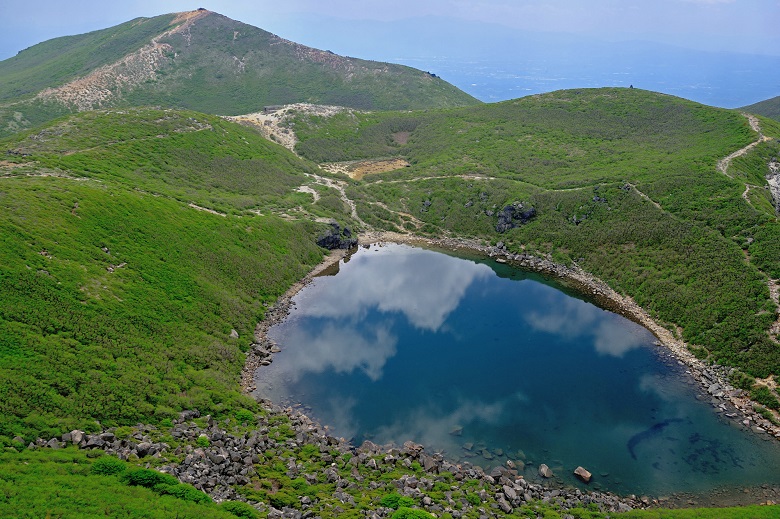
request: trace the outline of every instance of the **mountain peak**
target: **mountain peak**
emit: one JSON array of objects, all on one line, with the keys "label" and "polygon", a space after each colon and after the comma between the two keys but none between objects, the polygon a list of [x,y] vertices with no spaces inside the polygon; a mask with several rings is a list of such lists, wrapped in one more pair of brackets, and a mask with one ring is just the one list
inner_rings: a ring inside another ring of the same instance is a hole
[{"label": "mountain peak", "polygon": [[44,42],[0,63],[0,101],[8,107],[0,109],[0,136],[69,112],[121,106],[156,105],[190,109],[222,115],[235,115],[256,112],[269,105],[304,103],[345,106],[360,109],[416,109],[472,105],[479,101],[431,74],[405,66],[346,57],[302,45],[205,9],[200,9],[148,18],[139,18],[105,30]]}]

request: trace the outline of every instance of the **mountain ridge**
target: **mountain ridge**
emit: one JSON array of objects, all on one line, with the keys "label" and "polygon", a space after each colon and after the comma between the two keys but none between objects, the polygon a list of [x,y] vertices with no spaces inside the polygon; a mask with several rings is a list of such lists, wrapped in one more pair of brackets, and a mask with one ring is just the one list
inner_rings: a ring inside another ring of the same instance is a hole
[{"label": "mountain ridge", "polygon": [[753,113],[779,121],[780,121],[780,95],[772,98],[742,107],[741,110]]},{"label": "mountain ridge", "polygon": [[[238,115],[262,110],[265,106],[303,102],[345,106],[361,109],[418,109],[471,105],[480,102],[435,75],[405,66],[346,57],[296,43],[255,27],[204,9],[135,20],[93,33],[44,42],[0,63],[0,122],[0,137],[68,113],[99,108],[149,105],[174,107],[221,115]],[[122,44],[129,50],[122,53]]]}]

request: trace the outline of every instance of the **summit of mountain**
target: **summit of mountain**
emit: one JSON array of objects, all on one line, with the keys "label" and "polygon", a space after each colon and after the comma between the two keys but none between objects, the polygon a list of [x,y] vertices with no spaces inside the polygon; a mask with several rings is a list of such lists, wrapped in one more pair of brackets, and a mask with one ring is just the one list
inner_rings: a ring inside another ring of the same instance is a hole
[{"label": "summit of mountain", "polygon": [[148,105],[191,109],[207,113],[234,115],[262,110],[265,106],[303,102],[346,106],[358,109],[374,110],[438,108],[475,104],[479,101],[436,76],[410,67],[341,56],[295,43],[274,34],[205,9],[170,14],[149,18],[138,18],[117,26],[81,35],[58,38],[35,45],[0,63],[0,135],[9,134],[71,112],[103,108]]}]

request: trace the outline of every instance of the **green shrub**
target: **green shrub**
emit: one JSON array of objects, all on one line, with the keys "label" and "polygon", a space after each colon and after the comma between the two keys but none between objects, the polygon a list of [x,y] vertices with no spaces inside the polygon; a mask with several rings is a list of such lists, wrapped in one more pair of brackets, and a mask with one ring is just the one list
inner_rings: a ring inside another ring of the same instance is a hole
[{"label": "green shrub", "polygon": [[114,433],[117,439],[125,439],[130,436],[133,432],[133,428],[126,426],[120,426],[122,427],[117,427]]},{"label": "green shrub", "polygon": [[434,516],[426,511],[418,509],[413,509],[405,507],[402,507],[392,514],[391,519],[432,519]]},{"label": "green shrub", "polygon": [[755,378],[741,371],[737,370],[729,376],[729,380],[732,385],[736,388],[743,389],[749,392],[755,383]]},{"label": "green shrub", "polygon": [[179,484],[179,481],[173,476],[153,470],[141,468],[137,468],[124,471],[122,478],[123,481],[132,486],[140,486],[152,488],[158,485],[167,485],[171,486]]},{"label": "green shrub", "polygon": [[254,413],[246,409],[240,409],[235,412],[235,416],[236,420],[240,423],[254,423]]},{"label": "green shrub", "polygon": [[256,510],[246,503],[237,501],[228,501],[223,503],[218,507],[240,518],[249,519],[255,519],[259,517]]},{"label": "green shrub", "polygon": [[471,504],[475,506],[477,506],[481,503],[481,499],[480,498],[477,494],[473,493],[467,493],[466,496],[466,500]]},{"label": "green shrub", "polygon": [[196,441],[197,445],[204,448],[209,446],[210,444],[209,438],[205,435],[201,434]]},{"label": "green shrub", "polygon": [[98,475],[113,475],[120,474],[126,470],[127,466],[126,462],[112,456],[102,456],[94,461],[91,467],[91,473]]},{"label": "green shrub", "polygon": [[764,407],[759,405],[754,405],[753,407],[754,411],[760,415],[774,425],[778,425],[778,422],[773,413]]},{"label": "green shrub", "polygon": [[283,491],[280,491],[275,493],[268,496],[268,500],[272,506],[278,509],[281,509],[285,507],[294,508],[299,506],[299,498],[295,495],[289,494]]},{"label": "green shrub", "polygon": [[395,509],[397,510],[402,507],[408,507],[412,506],[416,504],[415,500],[409,497],[399,495],[395,493],[386,495],[381,499],[380,504],[385,507]]},{"label": "green shrub", "polygon": [[163,484],[155,485],[152,489],[160,495],[171,495],[183,500],[198,503],[209,503],[213,501],[208,495],[188,484],[179,483],[174,485]]},{"label": "green shrub", "polygon": [[751,399],[771,409],[780,410],[780,403],[772,392],[768,387],[761,385],[755,385],[750,392]]}]

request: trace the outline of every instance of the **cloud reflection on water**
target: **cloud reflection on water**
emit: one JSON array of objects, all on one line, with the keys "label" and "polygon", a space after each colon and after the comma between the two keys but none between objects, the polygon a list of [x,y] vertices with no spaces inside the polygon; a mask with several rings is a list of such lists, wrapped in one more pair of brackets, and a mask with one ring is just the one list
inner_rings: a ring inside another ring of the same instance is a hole
[{"label": "cloud reflection on water", "polygon": [[392,334],[386,326],[377,327],[365,337],[355,328],[337,326],[333,323],[329,323],[315,331],[302,328],[293,328],[285,338],[286,347],[278,362],[283,364],[285,370],[289,375],[292,383],[298,382],[305,373],[322,373],[329,370],[338,373],[349,373],[359,369],[374,382],[382,377],[383,368],[388,358],[396,354],[397,337]]},{"label": "cloud reflection on water", "polygon": [[[449,314],[458,307],[471,283],[477,279],[495,275],[487,265],[475,263],[433,252],[402,246],[393,246],[355,255],[343,269],[349,269],[349,276],[342,276],[339,281],[340,290],[324,292],[299,312],[303,316],[359,320],[370,309],[374,308],[387,313],[402,313],[415,328],[436,332],[441,328]],[[418,259],[423,255],[428,256],[424,262]]]},{"label": "cloud reflection on water", "polygon": [[649,342],[649,333],[638,325],[603,310],[590,303],[570,297],[561,292],[546,288],[548,302],[544,306],[544,311],[530,311],[521,316],[535,330],[563,337],[569,340],[575,339],[592,341],[595,350],[601,354],[618,357]]},{"label": "cloud reflection on water", "polygon": [[411,439],[424,445],[435,446],[437,450],[457,455],[461,449],[463,440],[451,433],[455,427],[464,427],[476,422],[496,426],[513,422],[510,410],[517,412],[517,404],[527,402],[527,397],[521,393],[516,394],[491,402],[474,399],[461,399],[454,409],[446,410],[444,404],[435,404],[430,401],[411,406],[406,411],[403,416],[373,432],[375,441],[382,443],[396,442],[401,444],[404,439]]}]

